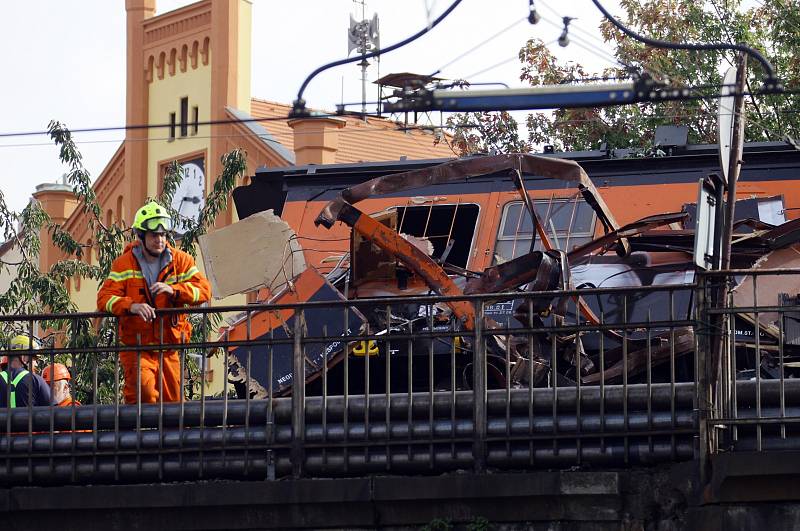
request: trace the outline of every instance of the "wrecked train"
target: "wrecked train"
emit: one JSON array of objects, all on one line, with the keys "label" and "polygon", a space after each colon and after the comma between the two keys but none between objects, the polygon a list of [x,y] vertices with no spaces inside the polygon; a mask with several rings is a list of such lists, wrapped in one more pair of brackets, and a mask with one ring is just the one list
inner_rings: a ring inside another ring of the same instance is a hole
[{"label": "wrecked train", "polygon": [[[233,193],[241,223],[274,242],[266,250],[279,265],[250,300],[283,304],[311,301],[352,301],[342,316],[320,306],[304,310],[305,335],[329,339],[307,345],[305,374],[311,394],[324,368],[328,393],[340,392],[342,359],[356,366],[346,384],[348,391],[419,388],[427,381],[438,389],[470,386],[472,331],[477,321],[486,329],[509,331],[491,343],[487,376],[491,386],[613,382],[642,373],[644,350],[655,362],[679,355],[677,379],[692,380],[695,336],[691,326],[696,266],[693,260],[695,204],[700,180],[720,168],[714,146],[688,146],[662,158],[618,159],[605,152],[560,153],[542,156],[512,154],[448,160],[369,163],[259,170],[249,183]],[[774,251],[790,248],[800,236],[800,219],[791,220],[800,209],[800,153],[779,143],[747,145],[737,198],[737,221],[731,265],[747,268]],[[293,310],[286,308],[229,321],[228,340],[279,339],[267,348],[231,347],[228,352],[230,379],[240,393],[260,397],[291,393]],[[566,323],[607,323],[671,322],[664,330],[617,332],[553,332]],[[453,297],[506,292],[549,293],[534,297],[500,297],[479,303]],[[376,341],[380,335],[407,337],[443,330],[443,337],[396,341]],[[398,297],[444,295],[442,301],[420,300],[394,304]],[[591,291],[614,287],[634,289],[632,297]],[[346,343],[335,338],[360,332],[376,339]],[[514,329],[539,329],[535,341],[514,336]],[[736,325],[737,333],[754,333],[750,322]],[[384,369],[391,359],[409,359],[409,364],[395,362],[391,372]],[[413,356],[427,356],[431,362],[412,364]],[[433,382],[433,373],[459,375]],[[758,330],[769,341],[768,322]]]}]

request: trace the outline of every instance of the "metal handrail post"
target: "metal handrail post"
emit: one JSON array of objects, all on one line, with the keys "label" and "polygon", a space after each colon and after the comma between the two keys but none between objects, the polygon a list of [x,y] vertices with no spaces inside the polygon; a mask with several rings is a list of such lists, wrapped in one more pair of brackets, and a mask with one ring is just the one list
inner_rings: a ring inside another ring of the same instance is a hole
[{"label": "metal handrail post", "polygon": [[483,334],[485,302],[482,300],[477,303],[474,327],[473,392],[473,420],[474,424],[473,447],[474,468],[477,473],[483,473],[486,469],[486,434],[487,428],[486,385],[487,358]]},{"label": "metal handrail post", "polygon": [[696,354],[696,366],[698,370],[696,381],[697,397],[696,397],[699,438],[698,453],[700,485],[706,485],[708,477],[709,458],[711,451],[711,443],[709,429],[709,422],[711,401],[711,352],[714,336],[711,332],[710,316],[707,311],[712,300],[709,296],[709,286],[708,277],[699,274],[697,281],[696,312],[697,323],[695,328],[698,348]]},{"label": "metal handrail post", "polygon": [[293,336],[293,362],[291,407],[292,411],[292,442],[291,457],[293,476],[297,478],[302,477],[304,456],[305,430],[305,384],[304,359],[302,342],[303,322],[303,310],[298,310],[294,315]]}]

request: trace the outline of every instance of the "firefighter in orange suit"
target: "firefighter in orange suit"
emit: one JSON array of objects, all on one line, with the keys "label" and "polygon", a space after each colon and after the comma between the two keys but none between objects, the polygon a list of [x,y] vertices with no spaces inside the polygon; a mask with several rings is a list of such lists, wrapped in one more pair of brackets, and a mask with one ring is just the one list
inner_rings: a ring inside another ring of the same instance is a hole
[{"label": "firefighter in orange suit", "polygon": [[[120,342],[126,346],[187,343],[191,334],[191,326],[185,314],[169,314],[156,317],[156,309],[183,307],[200,304],[211,299],[210,283],[198,269],[192,256],[167,244],[167,235],[174,225],[166,210],[156,202],[152,201],[137,210],[132,227],[139,239],[127,245],[123,254],[113,262],[111,271],[98,292],[97,305],[99,310],[113,313],[120,318]],[[120,361],[124,370],[124,395],[126,403],[137,403],[137,380],[140,386],[142,402],[174,402],[180,400],[180,359],[177,351],[163,351],[163,396],[159,397],[159,350],[131,350],[120,353]],[[137,374],[137,359],[141,356],[141,371]]]},{"label": "firefighter in orange suit", "polygon": [[42,373],[42,377],[52,389],[52,404],[63,407],[68,406],[77,406],[81,405],[79,401],[74,400],[71,395],[70,384],[71,376],[67,367],[61,363],[54,363],[45,367]]}]

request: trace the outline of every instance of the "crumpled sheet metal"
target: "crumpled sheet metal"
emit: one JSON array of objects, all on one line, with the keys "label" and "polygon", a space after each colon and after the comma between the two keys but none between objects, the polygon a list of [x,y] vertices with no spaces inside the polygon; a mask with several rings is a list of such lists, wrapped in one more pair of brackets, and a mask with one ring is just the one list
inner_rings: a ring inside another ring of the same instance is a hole
[{"label": "crumpled sheet metal", "polygon": [[[603,224],[609,230],[619,230],[619,225],[592,182],[580,165],[570,160],[524,154],[505,154],[499,155],[456,160],[426,168],[379,177],[343,190],[339,197],[328,203],[315,220],[316,225],[323,225],[329,228],[340,219],[342,209],[345,204],[353,204],[372,196],[408,190],[425,186],[466,180],[470,178],[508,170],[518,170],[524,174],[532,174],[574,183],[597,214]],[[627,245],[623,238],[622,245]]]},{"label": "crumpled sheet metal", "polygon": [[500,292],[533,282],[528,291],[542,291],[555,289],[560,272],[560,265],[557,259],[545,253],[535,251],[516,258],[510,261],[487,268],[482,277],[469,279],[464,289],[464,294],[493,293]]},{"label": "crumpled sheet metal", "polygon": [[[422,278],[437,294],[445,296],[458,296],[464,293],[439,265],[433,259],[394,230],[384,225],[348,203],[343,203],[340,212],[340,220],[352,228],[384,251],[395,257]],[[468,301],[451,300],[446,302],[467,330],[473,330],[475,321],[475,309],[472,303]]]},{"label": "crumpled sheet metal", "polygon": [[800,241],[800,217],[780,225],[767,231],[762,237],[765,240],[769,243],[771,249],[779,249]]},{"label": "crumpled sheet metal", "polygon": [[598,249],[607,249],[620,238],[630,238],[652,229],[673,223],[685,220],[688,215],[686,212],[676,212],[649,216],[628,224],[620,228],[588,242],[581,246],[577,247],[568,253],[568,257],[571,263],[575,260],[587,255]]}]

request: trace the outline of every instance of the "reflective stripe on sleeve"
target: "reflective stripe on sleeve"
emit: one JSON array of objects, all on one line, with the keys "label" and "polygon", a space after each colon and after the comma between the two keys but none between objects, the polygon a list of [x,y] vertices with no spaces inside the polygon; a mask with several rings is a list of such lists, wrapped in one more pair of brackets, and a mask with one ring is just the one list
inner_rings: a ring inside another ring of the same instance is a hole
[{"label": "reflective stripe on sleeve", "polygon": [[198,302],[200,297],[200,289],[191,284],[189,284],[190,287],[192,291],[193,298],[193,302]]},{"label": "reflective stripe on sleeve", "polygon": [[130,269],[132,270],[118,271],[114,271],[110,272],[107,278],[111,280],[119,282],[130,279],[134,278],[143,279],[144,277],[141,271]]},{"label": "reflective stripe on sleeve", "polygon": [[192,266],[189,270],[177,276],[177,282],[184,282],[192,278],[195,274],[200,273],[196,266]]},{"label": "reflective stripe on sleeve", "polygon": [[112,295],[109,299],[106,305],[106,311],[113,314],[113,310],[112,310],[114,303],[121,299],[121,297],[114,295]]}]

